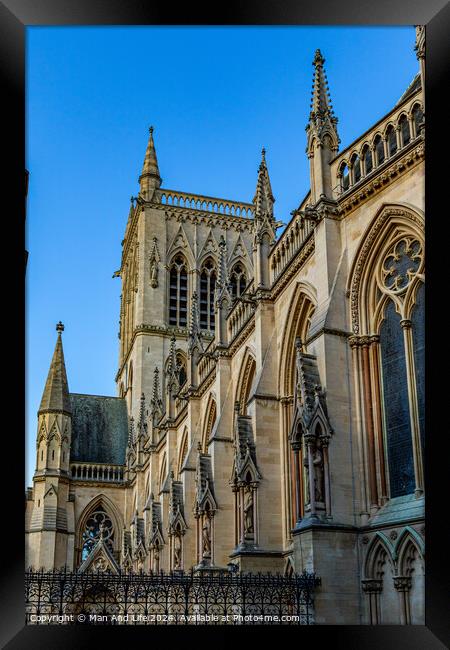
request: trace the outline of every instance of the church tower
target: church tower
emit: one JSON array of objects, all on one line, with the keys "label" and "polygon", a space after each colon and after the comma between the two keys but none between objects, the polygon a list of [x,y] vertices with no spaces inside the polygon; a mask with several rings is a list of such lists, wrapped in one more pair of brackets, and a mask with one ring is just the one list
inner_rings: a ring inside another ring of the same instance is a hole
[{"label": "church tower", "polygon": [[64,330],[63,324],[59,322],[56,327],[58,334],[54,352],[38,413],[38,419],[36,467],[34,477],[33,500],[28,503],[30,521],[28,527],[30,539],[28,546],[30,557],[26,558],[27,564],[48,569],[60,567],[71,563],[67,560],[73,556],[73,540],[68,529],[67,504],[69,500],[69,471],[72,415],[61,335]]},{"label": "church tower", "polygon": [[166,249],[166,226],[163,214],[151,206],[160,199],[154,194],[159,190],[162,180],[160,176],[153,134],[154,128],[150,127],[147,147],[139,182],[140,190],[137,197],[132,197],[123,246],[121,268],[115,275],[121,276],[122,284],[120,326],[119,336],[120,342],[119,369],[116,378],[119,396],[126,398],[129,416],[133,415],[137,422],[140,400],[143,392],[148,401],[151,395],[154,367],[161,371],[165,346],[168,350],[170,336],[165,344],[161,335],[166,325],[165,319],[166,301],[166,275],[163,271],[163,255]]}]

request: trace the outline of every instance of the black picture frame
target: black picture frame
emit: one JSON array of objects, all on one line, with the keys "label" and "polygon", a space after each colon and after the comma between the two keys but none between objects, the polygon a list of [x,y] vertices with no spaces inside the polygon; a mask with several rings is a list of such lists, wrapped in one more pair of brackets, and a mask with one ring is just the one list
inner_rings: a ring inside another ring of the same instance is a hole
[{"label": "black picture frame", "polygon": [[25,27],[33,25],[93,25],[148,24],[183,25],[236,24],[259,25],[281,24],[318,25],[426,25],[426,190],[428,274],[427,333],[427,378],[426,528],[427,540],[426,596],[426,626],[327,626],[306,628],[260,629],[265,634],[287,634],[297,643],[322,643],[326,634],[334,648],[432,649],[445,647],[449,640],[448,582],[444,571],[449,540],[444,501],[446,491],[443,481],[448,472],[445,455],[442,451],[443,438],[447,436],[445,416],[439,424],[439,413],[445,413],[445,395],[439,396],[439,390],[445,390],[445,383],[438,380],[432,386],[433,359],[441,359],[437,345],[445,346],[445,317],[440,324],[436,317],[439,291],[437,284],[445,264],[446,255],[437,249],[446,242],[443,232],[448,210],[439,208],[439,198],[446,204],[445,154],[448,148],[446,127],[448,109],[443,99],[448,83],[448,63],[450,59],[450,5],[443,0],[380,0],[376,2],[357,0],[300,4],[294,0],[268,4],[267,0],[243,5],[231,2],[209,7],[187,3],[176,10],[170,3],[110,0],[7,0],[0,4],[0,62],[4,83],[3,121],[3,204],[10,203],[3,211],[3,270],[3,357],[4,379],[2,468],[3,486],[2,510],[3,534],[3,569],[0,587],[0,642],[5,648],[83,648],[107,644],[104,632],[118,644],[130,642],[130,637],[144,634],[144,643],[173,643],[181,634],[187,644],[191,636],[201,631],[204,644],[208,636],[229,640],[243,633],[243,628],[113,628],[49,626],[24,627],[23,576],[24,571],[23,514],[25,440],[24,435],[25,355],[24,350],[25,316],[23,248],[25,237],[24,171],[25,167]]}]

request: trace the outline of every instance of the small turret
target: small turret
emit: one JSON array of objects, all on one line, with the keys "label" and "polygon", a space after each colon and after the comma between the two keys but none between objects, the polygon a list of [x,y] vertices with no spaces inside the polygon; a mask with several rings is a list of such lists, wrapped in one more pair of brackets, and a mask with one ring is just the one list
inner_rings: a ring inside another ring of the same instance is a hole
[{"label": "small turret", "polygon": [[40,473],[68,472],[69,464],[71,429],[71,407],[61,334],[64,330],[64,325],[60,322],[55,326],[58,334],[54,352],[38,412],[37,455],[36,471]]},{"label": "small turret", "polygon": [[160,176],[156,153],[153,137],[153,125],[149,129],[149,138],[143,166],[142,172],[139,178],[141,196],[146,200],[151,200],[154,190],[160,187],[162,180]]},{"label": "small turret", "polygon": [[258,171],[258,175],[255,195],[253,200],[255,217],[254,218],[254,239],[253,243],[254,261],[254,275],[256,288],[269,288],[269,263],[268,258],[271,246],[275,243],[277,224],[274,219],[273,206],[275,200],[272,193],[271,185],[265,157],[266,152],[263,147],[261,154],[262,156]]},{"label": "small turret", "polygon": [[330,162],[337,152],[340,142],[337,130],[337,124],[338,120],[333,111],[324,66],[325,61],[319,49],[315,53],[313,64],[315,69],[314,73],[311,108],[309,121],[306,127],[307,137],[307,146],[306,150],[310,163],[311,185],[311,201],[314,206],[322,198],[333,199]]}]

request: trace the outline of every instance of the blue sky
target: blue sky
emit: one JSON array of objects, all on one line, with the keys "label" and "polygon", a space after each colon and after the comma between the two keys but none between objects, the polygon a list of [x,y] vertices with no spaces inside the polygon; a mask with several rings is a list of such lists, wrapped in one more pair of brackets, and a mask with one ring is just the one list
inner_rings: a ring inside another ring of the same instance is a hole
[{"label": "blue sky", "polygon": [[305,151],[305,127],[308,119],[313,71],[312,61],[316,47],[322,50],[343,149],[382,116],[394,105],[419,69],[414,50],[414,27],[290,27],[27,27],[27,167],[30,173],[26,234],[29,257],[26,282],[26,411],[27,445],[26,480],[30,486],[35,464],[36,416],[56,339],[55,324],[61,319],[66,327],[63,338],[70,391],[115,396],[114,377],[117,371],[120,280],[111,278],[120,265],[121,248],[131,195],[136,195],[148,134],[148,126],[152,123],[163,187],[246,201],[253,199],[261,148],[266,147],[277,219],[286,222],[308,190],[309,169]]}]

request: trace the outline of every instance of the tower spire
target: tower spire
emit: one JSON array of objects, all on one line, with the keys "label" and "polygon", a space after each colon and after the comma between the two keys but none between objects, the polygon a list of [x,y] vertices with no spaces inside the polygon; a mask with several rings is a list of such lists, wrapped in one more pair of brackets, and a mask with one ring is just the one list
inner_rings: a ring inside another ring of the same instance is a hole
[{"label": "tower spire", "polygon": [[307,137],[307,143],[306,152],[311,162],[311,192],[313,205],[322,198],[332,199],[330,162],[338,150],[340,141],[337,130],[337,124],[338,120],[334,113],[331,101],[327,79],[324,66],[325,60],[320,50],[317,48],[313,61],[314,70],[312,96],[310,110],[309,121],[306,127]]},{"label": "tower spire", "polygon": [[160,187],[162,180],[160,176],[156,153],[153,136],[154,126],[149,126],[149,138],[143,165],[142,172],[139,179],[141,193],[145,199],[151,199],[151,191]]},{"label": "tower spire", "polygon": [[267,166],[265,157],[266,151],[263,146],[261,153],[261,161],[258,169],[258,173],[255,197],[254,197],[253,202],[255,206],[255,219],[261,219],[268,218],[273,220],[273,205],[275,201],[273,195]]},{"label": "tower spire", "polygon": [[337,151],[339,142],[340,142],[337,131],[337,124],[338,120],[334,113],[333,109],[325,70],[324,66],[325,60],[320,50],[317,48],[313,61],[314,71],[312,97],[310,109],[309,123],[306,128],[308,132],[308,146],[315,135],[323,145],[324,135],[328,134],[331,140],[331,147],[333,151]]},{"label": "tower spire", "polygon": [[64,325],[60,322],[55,326],[58,333],[54,352],[42,397],[38,413],[49,412],[62,412],[67,414],[71,414],[71,408],[64,357],[61,334],[64,330]]}]

